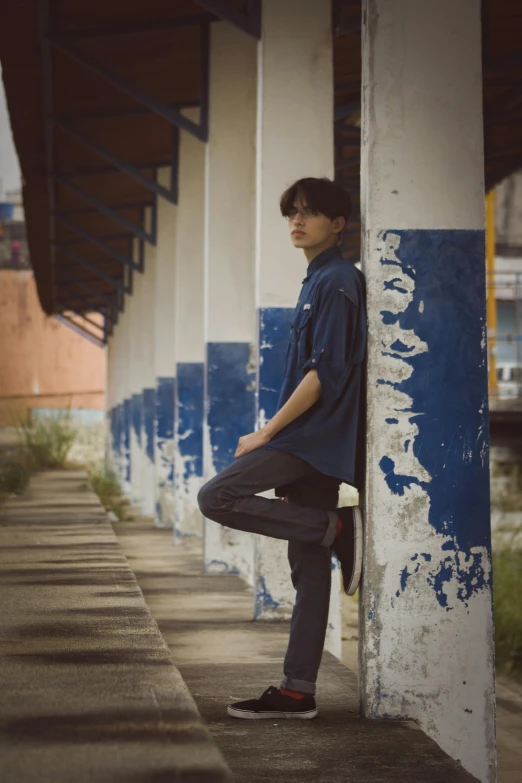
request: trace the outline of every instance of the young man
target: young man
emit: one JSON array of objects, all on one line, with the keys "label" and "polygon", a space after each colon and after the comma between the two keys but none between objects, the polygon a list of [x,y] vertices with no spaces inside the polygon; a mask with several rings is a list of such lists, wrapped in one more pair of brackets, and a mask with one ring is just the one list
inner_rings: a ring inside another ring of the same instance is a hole
[{"label": "young man", "polygon": [[[292,185],[281,197],[281,214],[287,218],[294,247],[303,249],[308,267],[292,323],[278,413],[260,430],[239,438],[235,462],[207,483],[199,493],[199,506],[204,516],[228,527],[287,540],[293,585],[297,591],[281,686],[268,688],[260,698],[231,704],[227,712],[234,717],[252,719],[285,717],[306,719],[316,717],[315,689],[326,633],[330,594],[332,549],[340,561],[345,591],[351,596],[359,584],[362,562],[362,520],[359,508],[337,508],[340,483],[360,484],[362,472],[356,470],[356,450],[359,464],[364,460],[364,366],[366,344],[365,279],[355,266],[341,256],[340,241],[351,210],[349,195],[341,187],[327,179],[305,178]],[[256,495],[275,488],[276,500]]]}]

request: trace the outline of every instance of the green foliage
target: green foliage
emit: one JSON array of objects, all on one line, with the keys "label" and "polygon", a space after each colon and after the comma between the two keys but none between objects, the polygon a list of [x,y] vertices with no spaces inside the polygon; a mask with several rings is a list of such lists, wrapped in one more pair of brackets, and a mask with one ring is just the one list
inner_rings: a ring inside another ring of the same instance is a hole
[{"label": "green foliage", "polygon": [[522,591],[522,550],[517,540],[520,536],[521,531],[517,528],[513,533],[511,541],[504,539],[502,545],[493,551],[494,606],[495,612],[495,643],[497,668],[514,677],[522,678],[522,602],[520,598]]},{"label": "green foliage", "polygon": [[0,462],[0,500],[4,500],[12,494],[20,494],[24,491],[30,479],[31,471],[25,454],[11,455],[7,460]]},{"label": "green foliage", "polygon": [[55,415],[42,418],[32,418],[19,423],[19,427],[34,470],[66,467],[67,459],[77,434],[76,430],[71,426],[69,413],[60,411]]},{"label": "green foliage", "polygon": [[122,497],[120,487],[116,475],[102,464],[88,465],[88,474],[94,491],[98,496],[102,504],[107,511],[111,511],[121,520],[125,519],[128,506],[128,502]]}]

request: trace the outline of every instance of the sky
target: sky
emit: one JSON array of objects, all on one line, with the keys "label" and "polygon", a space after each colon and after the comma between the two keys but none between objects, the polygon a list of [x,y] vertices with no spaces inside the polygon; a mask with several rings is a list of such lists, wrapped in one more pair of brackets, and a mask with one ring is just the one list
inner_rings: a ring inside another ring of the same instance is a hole
[{"label": "sky", "polygon": [[21,177],[18,159],[16,154],[12,137],[3,84],[0,78],[0,201],[5,200],[5,195],[6,191],[21,189]]}]

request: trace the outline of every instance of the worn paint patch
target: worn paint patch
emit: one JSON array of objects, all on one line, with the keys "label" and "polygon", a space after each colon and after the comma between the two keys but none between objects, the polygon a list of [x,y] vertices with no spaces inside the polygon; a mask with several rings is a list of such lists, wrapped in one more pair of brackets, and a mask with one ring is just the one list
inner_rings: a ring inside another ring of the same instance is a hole
[{"label": "worn paint patch", "polygon": [[177,397],[176,401],[177,437],[178,448],[183,461],[183,469],[182,478],[186,483],[192,475],[202,479],[203,473],[203,403],[204,363],[177,363]]},{"label": "worn paint patch", "polygon": [[236,342],[238,343],[208,343],[206,361],[207,420],[209,429],[213,466],[216,473],[228,466],[233,461],[239,437],[253,431],[255,424],[255,366],[252,360],[252,349],[250,343]]},{"label": "worn paint patch", "polygon": [[151,463],[154,463],[155,455],[154,441],[155,439],[155,412],[156,404],[155,402],[156,390],[152,388],[143,389],[142,395],[143,413],[143,419],[142,423],[145,440],[145,452]]},{"label": "worn paint patch", "polygon": [[[391,289],[384,280],[384,290],[390,290],[388,309],[380,310],[387,327],[386,342],[381,351],[387,366],[395,364],[391,376],[381,379],[403,398],[400,409],[414,430],[403,450],[422,468],[409,472],[387,455],[380,460],[380,467],[392,492],[401,495],[415,483],[428,494],[430,503],[429,522],[445,539],[444,553],[426,574],[426,581],[434,590],[441,605],[451,610],[454,604],[446,593],[446,585],[456,579],[456,598],[464,602],[491,582],[490,551],[488,433],[486,372],[484,275],[477,272],[483,265],[484,237],[481,231],[399,231],[383,233],[381,265],[400,283]],[[401,590],[405,589],[410,572],[406,568],[401,579]]]},{"label": "worn paint patch", "polygon": [[132,427],[138,443],[140,447],[142,444],[142,394],[133,394],[131,398],[132,420]]},{"label": "worn paint patch", "polygon": [[156,523],[162,527],[171,527],[173,523],[174,485],[174,413],[175,377],[159,377],[156,381],[155,412],[156,438],[155,444],[156,482],[156,494],[155,515]]},{"label": "worn paint patch", "polygon": [[258,395],[258,420],[261,426],[275,415],[283,378],[284,365],[289,341],[290,331],[294,310],[290,308],[261,308],[258,312],[258,323],[259,357],[257,383]]},{"label": "worn paint patch", "polygon": [[175,481],[176,489],[176,506],[175,535],[179,538],[190,536],[202,537],[202,517],[197,502],[197,496],[203,482],[203,454],[204,362],[199,362],[177,364],[176,421]]},{"label": "worn paint patch", "polygon": [[[204,475],[207,480],[233,462],[239,438],[255,429],[255,355],[252,344],[244,342],[232,343],[209,343],[206,348],[205,381]],[[205,526],[205,569],[209,569],[212,561],[222,561],[230,571],[237,570],[249,583],[253,584],[253,537],[249,534],[223,527],[206,519]]]},{"label": "worn paint patch", "polygon": [[[415,231],[368,233],[368,308],[370,320],[368,363],[368,467],[367,508],[372,527],[365,559],[363,683],[365,714],[376,716],[413,717],[453,758],[459,758],[466,767],[484,781],[493,756],[493,642],[490,555],[484,236],[482,231]],[[468,673],[466,686],[461,672]]]},{"label": "worn paint patch", "polygon": [[124,480],[129,484],[131,480],[131,461],[130,457],[131,447],[132,410],[132,402],[131,398],[126,398],[123,403],[124,411],[123,438],[124,460]]}]

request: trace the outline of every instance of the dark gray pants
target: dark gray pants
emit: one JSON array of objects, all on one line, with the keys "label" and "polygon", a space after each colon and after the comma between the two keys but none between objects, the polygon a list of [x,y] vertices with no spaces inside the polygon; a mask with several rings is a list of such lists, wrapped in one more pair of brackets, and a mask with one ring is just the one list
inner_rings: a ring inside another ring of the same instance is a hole
[{"label": "dark gray pants", "polygon": [[[331,580],[331,548],[336,534],[339,481],[321,474],[306,462],[290,454],[263,447],[238,459],[203,486],[198,497],[200,509],[206,517],[228,527],[289,541],[288,553],[291,569],[292,582],[296,590],[296,599],[291,620],[289,644],[284,662],[284,675],[281,686],[313,695],[323,650],[328,618]],[[256,494],[271,489],[276,489],[276,494],[285,496],[288,502],[260,497]]]}]

